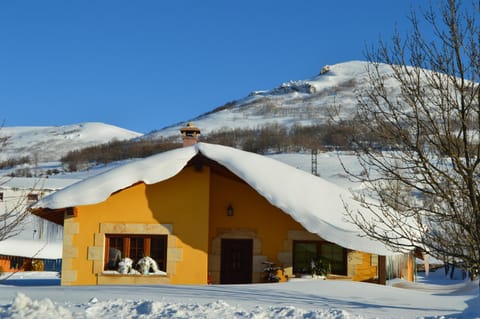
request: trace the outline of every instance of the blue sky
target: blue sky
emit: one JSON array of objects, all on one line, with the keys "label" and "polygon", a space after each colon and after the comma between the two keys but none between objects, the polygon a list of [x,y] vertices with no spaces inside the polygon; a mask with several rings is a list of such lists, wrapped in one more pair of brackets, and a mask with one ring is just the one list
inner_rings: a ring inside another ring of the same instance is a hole
[{"label": "blue sky", "polygon": [[0,119],[4,121],[4,126],[37,126],[74,124],[84,122],[102,122],[144,133],[193,118],[227,102],[244,97],[251,91],[273,88],[284,82],[316,76],[323,65],[364,59],[365,46],[376,44],[380,38],[389,39],[397,23],[400,29],[409,27],[407,16],[411,9],[428,3],[420,0],[387,1],[383,0],[301,0],[297,1],[273,0],[212,1],[184,0],[173,1],[147,0],[138,1],[112,0],[52,1],[25,0],[21,1],[0,1]]}]

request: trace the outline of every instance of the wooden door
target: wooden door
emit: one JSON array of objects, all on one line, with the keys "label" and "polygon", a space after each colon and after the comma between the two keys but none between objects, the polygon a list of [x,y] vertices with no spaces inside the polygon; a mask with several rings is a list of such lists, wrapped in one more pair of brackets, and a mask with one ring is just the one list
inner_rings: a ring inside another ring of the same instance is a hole
[{"label": "wooden door", "polygon": [[253,239],[222,239],[221,246],[221,272],[220,280],[222,284],[243,284],[252,282],[253,252]]}]

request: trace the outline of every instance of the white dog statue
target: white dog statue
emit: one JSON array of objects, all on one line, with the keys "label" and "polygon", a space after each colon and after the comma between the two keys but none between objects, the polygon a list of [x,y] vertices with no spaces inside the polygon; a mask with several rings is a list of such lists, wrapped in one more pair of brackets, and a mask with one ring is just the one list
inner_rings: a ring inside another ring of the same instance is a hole
[{"label": "white dog statue", "polygon": [[122,259],[121,259],[119,263],[118,264],[118,272],[122,274],[127,274],[131,272],[133,267],[133,260],[127,257]]},{"label": "white dog statue", "polygon": [[149,273],[151,269],[153,273],[158,273],[159,271],[158,266],[155,260],[148,256],[146,256],[142,258],[137,262],[137,268],[140,273],[145,275]]}]

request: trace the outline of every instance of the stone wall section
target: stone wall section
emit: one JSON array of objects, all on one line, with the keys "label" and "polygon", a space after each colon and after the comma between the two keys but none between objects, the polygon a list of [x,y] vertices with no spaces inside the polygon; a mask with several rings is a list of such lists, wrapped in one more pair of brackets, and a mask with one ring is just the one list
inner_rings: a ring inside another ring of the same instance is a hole
[{"label": "stone wall section", "polygon": [[79,235],[80,227],[79,223],[75,222],[73,218],[65,218],[64,221],[63,250],[62,248],[62,263],[61,284],[67,286],[76,284],[77,278],[77,271],[73,269],[73,260],[78,258],[78,248],[74,244],[74,238],[78,233]]},{"label": "stone wall section", "polygon": [[[168,283],[171,275],[175,274],[177,263],[182,261],[183,249],[177,246],[179,242],[173,232],[173,226],[169,224],[112,223],[100,223],[99,228],[99,232],[94,234],[94,238],[93,245],[87,247],[87,257],[93,264],[93,272],[97,277],[97,284],[149,284]],[[103,274],[105,259],[105,239],[107,234],[152,235],[167,235],[167,276],[155,275],[144,276],[142,275],[137,275]]]}]

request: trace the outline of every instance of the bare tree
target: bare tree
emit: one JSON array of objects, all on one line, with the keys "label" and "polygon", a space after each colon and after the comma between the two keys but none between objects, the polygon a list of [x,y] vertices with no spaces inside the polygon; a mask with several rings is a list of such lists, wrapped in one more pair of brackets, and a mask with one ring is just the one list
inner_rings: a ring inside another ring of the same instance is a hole
[{"label": "bare tree", "polygon": [[[480,269],[480,263],[480,33],[480,2],[461,3],[455,0],[445,0],[422,11],[420,16],[413,11],[410,16],[411,31],[403,36],[396,30],[390,42],[380,41],[378,47],[369,50],[368,88],[358,93],[358,109],[353,139],[357,147],[356,154],[363,171],[359,173],[345,168],[350,175],[368,187],[356,196],[369,210],[369,215],[347,209],[350,217],[368,236],[382,241],[395,249],[418,247],[424,249],[437,258],[450,258],[463,263],[465,268]],[[375,136],[375,144],[369,137]]]},{"label": "bare tree", "polygon": [[[21,192],[21,196],[14,196],[13,194],[11,199],[7,194],[5,197],[2,191],[2,209],[0,215],[0,241],[2,241],[15,236],[19,234],[23,229],[24,223],[30,215],[27,209],[28,203],[28,194],[22,194],[25,192]],[[0,177],[0,186],[6,184],[13,177]]]},{"label": "bare tree", "polygon": [[[2,241],[15,236],[19,234],[23,229],[24,224],[30,215],[27,209],[28,207],[28,195],[26,191],[16,192],[18,194],[13,196],[13,192],[5,192],[0,189],[0,241]],[[25,157],[18,160],[9,160],[5,161],[5,164],[14,166],[20,163],[24,164],[26,161]],[[0,176],[0,187],[4,186],[14,177],[4,176]],[[10,137],[0,137],[0,150]],[[35,181],[32,186],[31,190],[33,191],[36,187],[38,181]],[[0,125],[0,131],[4,124],[3,121]]]}]

